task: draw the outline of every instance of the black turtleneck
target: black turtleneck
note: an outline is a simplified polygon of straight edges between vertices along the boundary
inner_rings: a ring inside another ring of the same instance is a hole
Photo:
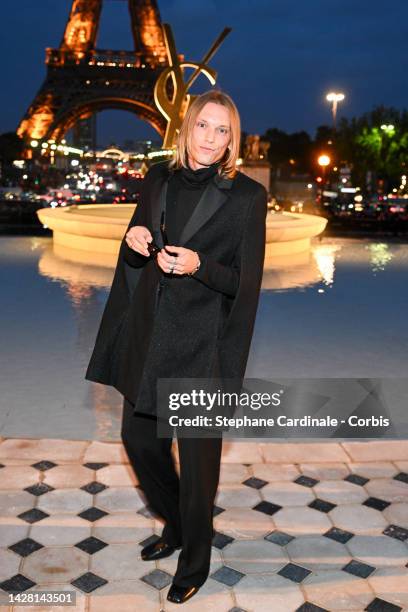
[[[208,167],[195,170],[188,168],[183,168],[174,171],[169,180],[166,205],[166,222],[169,240],[169,244],[179,245],[178,239],[185,224],[195,208],[203,191],[208,183],[217,171],[218,164],[216,163]],[[239,248],[231,265],[221,264],[208,253],[197,249],[201,264],[198,271],[191,276],[209,287],[232,297],[236,295],[239,286],[240,270],[240,253]],[[140,254],[129,247],[125,240],[124,253],[125,261],[132,267],[142,267],[150,258]],[[142,207],[142,211],[138,218],[141,225],[149,226],[146,209]],[[179,277],[175,273],[174,278]]]
[[[177,245],[180,236],[183,229],[194,210],[205,188],[217,172],[220,162],[215,162],[209,166],[193,170],[190,166],[181,168],[174,171],[168,185],[166,204],[166,226],[169,243]]]
[[[195,170],[189,167],[183,167],[174,171],[169,181],[166,202],[166,227],[169,244],[178,245],[179,238],[184,227],[194,210],[205,188],[217,172],[220,160],[206,167]],[[215,290],[221,291],[231,296],[235,295],[238,289],[239,281],[239,269],[234,266],[227,266],[220,264],[209,255],[197,250],[201,263],[200,268],[193,276]]]

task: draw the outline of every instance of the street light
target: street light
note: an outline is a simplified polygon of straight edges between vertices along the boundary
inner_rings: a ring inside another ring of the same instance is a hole
[[[326,95],[326,100],[333,103],[332,104],[333,128],[335,131],[336,129],[336,124],[337,106],[340,101],[344,100],[345,96],[343,93],[330,92],[330,93]]]
[[[325,183],[325,178],[326,168],[331,162],[331,160],[329,156],[325,154],[323,154],[319,156],[317,161],[319,165],[320,165],[322,169],[323,181],[323,186]]]

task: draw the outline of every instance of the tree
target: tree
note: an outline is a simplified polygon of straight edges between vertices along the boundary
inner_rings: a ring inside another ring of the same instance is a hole
[[[400,186],[401,174],[408,174],[408,110],[400,111],[392,107],[378,106],[358,117],[340,119],[336,130],[326,125],[318,126],[313,140],[306,131],[289,134],[277,128],[268,128],[261,139],[269,141],[271,145],[268,152],[268,158],[272,166],[272,174],[288,178],[295,174],[308,173],[315,177],[317,170],[317,156],[322,153],[327,153],[331,159],[331,166],[350,165],[352,183],[364,189],[366,184],[366,178],[368,170],[378,179],[382,179],[388,189]],[[394,129],[382,129],[381,126],[394,126]]]
[[[343,118],[340,122],[336,137],[336,144],[341,156],[352,165],[352,179],[356,184],[365,185],[366,174],[369,169],[377,178],[384,180],[389,189],[400,184],[401,175],[406,172],[408,157],[408,111],[400,111],[391,107],[379,106],[358,118],[347,119]],[[392,126],[384,129],[380,126]]]
[[[269,128],[260,138],[269,142],[271,145],[268,151],[268,159],[272,166],[272,173],[276,176],[278,169],[281,174],[297,174],[308,173],[310,170],[310,149],[312,144],[311,139],[308,133],[304,131],[289,134],[276,128]],[[293,160],[292,164],[290,160]]]

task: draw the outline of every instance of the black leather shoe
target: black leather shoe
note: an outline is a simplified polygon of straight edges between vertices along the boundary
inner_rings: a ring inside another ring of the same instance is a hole
[[[167,557],[171,555],[176,549],[181,548],[181,546],[174,547],[167,544],[161,538],[154,543],[150,544],[146,546],[142,549],[141,554],[142,560],[146,561],[159,559]]]
[[[200,587],[192,586],[187,587],[179,586],[174,583],[172,583],[167,595],[167,600],[176,603],[183,603],[189,599],[195,594],[196,594]]]

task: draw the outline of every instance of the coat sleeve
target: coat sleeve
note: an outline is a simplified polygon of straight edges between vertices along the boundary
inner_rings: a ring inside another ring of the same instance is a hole
[[[231,385],[227,384],[227,390],[239,393],[245,373],[256,317],[262,282],[264,263],[266,236],[267,193],[263,186],[255,194],[247,219],[239,250],[240,270],[239,286],[236,295],[233,299],[219,338],[219,355],[220,363],[228,364],[228,371],[227,378],[231,378]]]
[[[230,266],[221,264],[207,254],[197,251],[201,262],[200,268],[193,276],[211,288],[221,292],[230,297],[235,297],[239,289],[243,255],[252,257],[252,261],[248,260],[247,264],[248,268],[253,268],[259,272],[259,268],[263,269],[263,262],[265,247],[265,223],[267,208],[267,192],[262,186],[256,193],[251,204],[240,243],[234,255],[233,261]]]
[[[237,291],[239,283],[239,265],[237,255],[235,255],[231,266],[227,266],[219,263],[214,259],[198,250],[197,252],[201,262],[199,270],[195,274],[191,275],[196,278],[211,288],[226,294],[231,297],[234,297]]]

